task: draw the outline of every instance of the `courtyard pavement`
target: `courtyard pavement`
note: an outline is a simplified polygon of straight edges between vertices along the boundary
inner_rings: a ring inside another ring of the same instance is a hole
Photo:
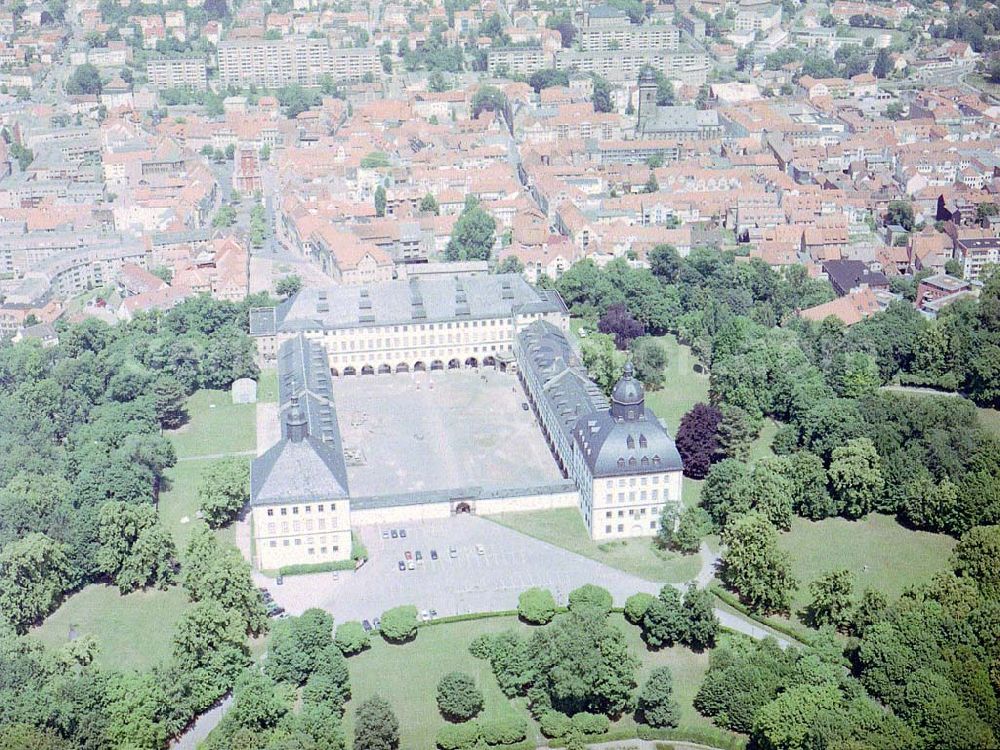
[[[435,609],[439,617],[462,614],[516,609],[519,593],[533,585],[549,589],[560,604],[566,604],[569,592],[589,582],[609,589],[617,606],[622,606],[628,596],[641,591],[656,595],[662,585],[632,575],[481,518],[462,514],[452,518],[410,522],[394,527],[406,529],[406,539],[382,539],[382,531],[393,527],[365,526],[356,528],[369,552],[370,560],[358,571],[288,576],[280,586],[272,579],[255,574],[258,585],[266,586],[289,614],[296,615],[313,606],[329,611],[338,623],[347,620],[373,620],[391,607],[413,603],[420,611]],[[758,638],[767,634],[748,619],[720,610],[715,611],[723,625]],[[398,564],[408,551],[414,556],[419,549],[423,559],[411,570],[399,571]],[[451,546],[456,547],[456,558],[448,555]],[[431,560],[431,550],[438,552],[438,560]],[[483,546],[483,554],[478,554],[476,545]]]

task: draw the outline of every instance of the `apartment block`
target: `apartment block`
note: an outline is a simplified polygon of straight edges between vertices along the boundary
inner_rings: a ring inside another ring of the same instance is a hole
[[[147,63],[147,76],[150,84],[158,89],[181,88],[187,88],[201,91],[207,89],[207,66],[203,59],[195,57],[176,57],[172,58],[150,59]]]
[[[525,76],[529,76],[536,71],[551,67],[551,57],[540,47],[501,47],[489,49],[487,58],[488,72],[492,75],[514,74]]]
[[[357,80],[367,74],[378,75],[382,68],[375,48],[333,49],[326,39],[292,36],[277,40],[255,39],[228,40],[219,44],[218,51],[218,63],[220,82],[224,85],[242,85],[253,84],[270,88],[277,88],[291,84],[318,86],[326,75],[336,80],[348,79]]]
[[[663,24],[638,26],[629,24],[624,26],[593,26],[580,29],[578,36],[580,49],[585,52],[603,52],[615,50],[640,51],[676,51],[679,46],[679,31],[677,27]]]

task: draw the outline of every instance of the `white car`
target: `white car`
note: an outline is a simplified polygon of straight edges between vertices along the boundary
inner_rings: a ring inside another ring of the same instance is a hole
[[[486,554],[485,553],[485,549],[483,545],[481,544],[477,544],[476,546],[476,550],[477,554],[482,555]]]

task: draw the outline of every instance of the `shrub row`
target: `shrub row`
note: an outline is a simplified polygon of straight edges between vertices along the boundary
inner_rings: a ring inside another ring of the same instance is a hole
[[[798,629],[781,622],[772,621],[748,609],[736,596],[717,585],[709,585],[710,592],[717,598],[742,614],[765,627],[782,634],[801,644],[809,645],[811,637]]]
[[[505,750],[513,750],[522,746],[527,737],[527,721],[521,717],[504,717],[493,719],[468,721],[463,723],[445,725],[437,734],[436,743],[439,750],[470,750],[479,746],[480,742],[491,748],[501,748]],[[523,747],[532,747],[530,742]]]

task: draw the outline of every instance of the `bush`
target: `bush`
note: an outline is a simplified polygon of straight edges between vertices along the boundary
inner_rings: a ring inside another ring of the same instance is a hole
[[[520,594],[518,604],[518,614],[521,619],[531,624],[541,625],[549,623],[556,613],[557,603],[549,590],[535,587],[526,590]]]
[[[350,656],[362,652],[370,646],[370,638],[368,633],[364,629],[361,623],[357,621],[348,621],[337,626],[335,634],[335,643],[345,656]]]
[[[585,735],[601,735],[608,731],[610,727],[610,720],[604,715],[585,712],[581,712],[571,716],[571,725],[573,729]]]
[[[542,714],[539,720],[540,730],[545,737],[556,739],[564,737],[571,731],[572,727],[570,718],[566,715],[557,711],[549,711]]]
[[[417,608],[412,605],[404,605],[387,610],[381,617],[381,632],[384,639],[388,642],[397,644],[411,641],[417,636]]]
[[[655,596],[644,592],[640,592],[629,597],[626,601],[624,609],[624,616],[631,624],[639,624],[651,604],[656,600]]]
[[[481,727],[483,740],[491,746],[502,745],[512,745],[527,739],[527,722],[521,717],[506,717],[483,722]]]
[[[578,611],[589,608],[595,609],[607,615],[612,610],[613,602],[611,594],[605,589],[592,584],[586,584],[569,593],[569,610]]]
[[[446,725],[438,732],[436,739],[437,747],[443,750],[469,750],[477,745],[481,734],[478,722],[471,721],[463,723]]]
[[[493,642],[492,635],[487,632],[476,637],[469,646],[469,652],[475,658],[485,660],[489,660],[493,652]]]
[[[476,685],[472,677],[467,674],[455,671],[449,673],[442,677],[437,686],[437,705],[442,716],[449,721],[464,722],[474,717],[483,709],[484,703],[483,695]]]

